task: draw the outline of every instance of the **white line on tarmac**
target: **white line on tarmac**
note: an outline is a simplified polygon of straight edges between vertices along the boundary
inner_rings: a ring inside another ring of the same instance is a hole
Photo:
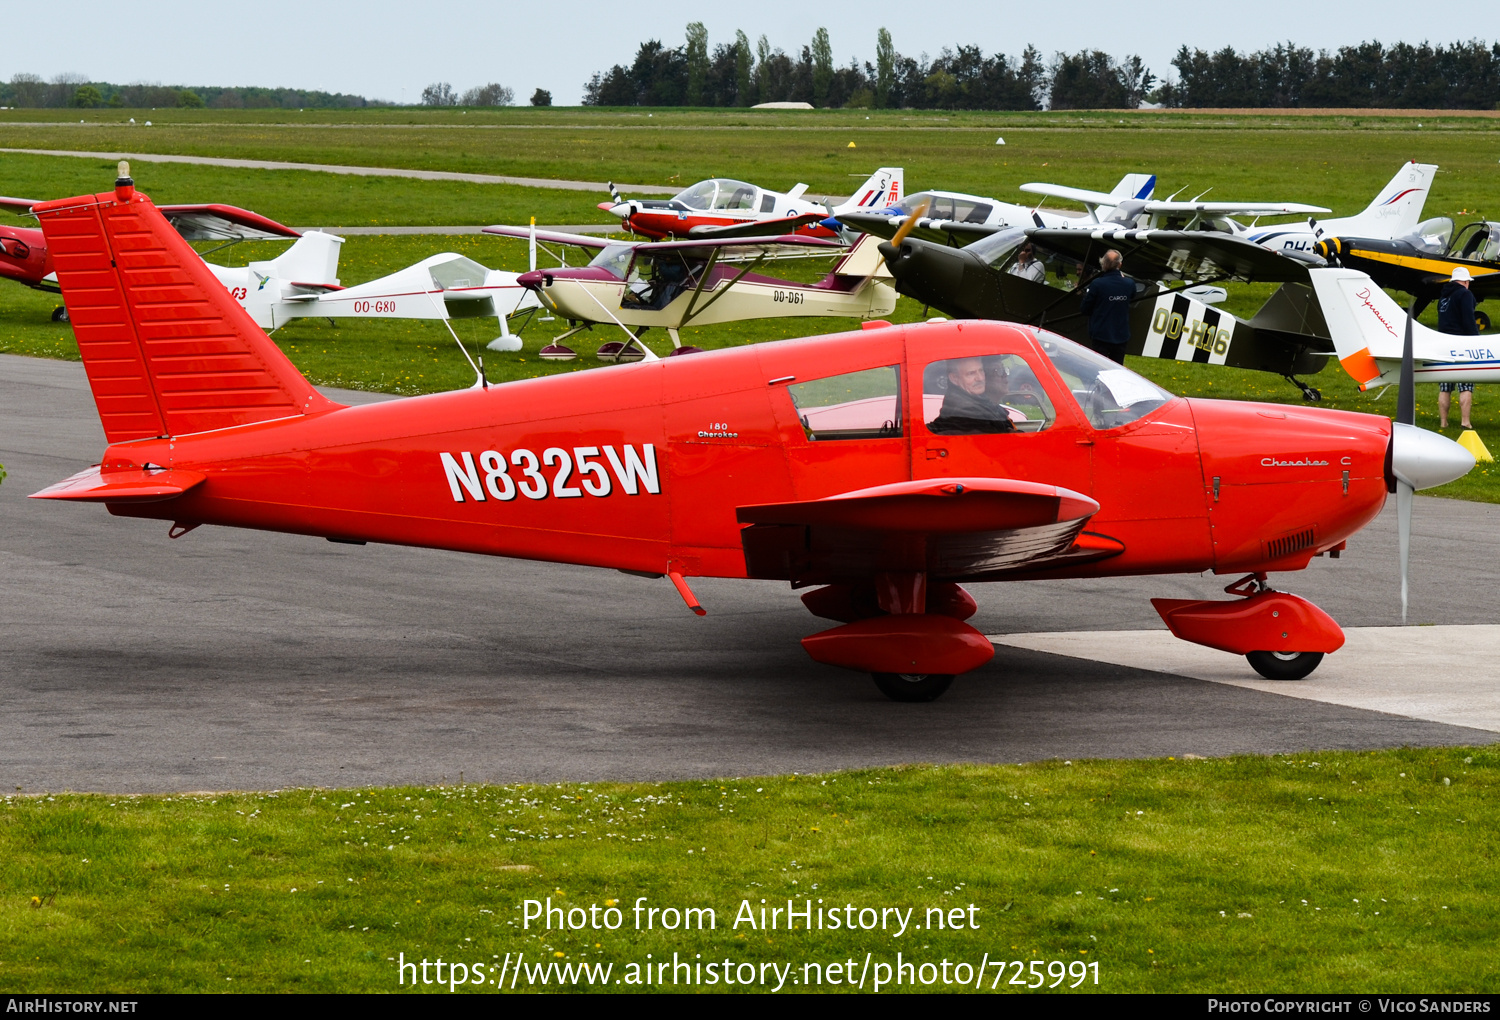
[[[1456,725],[1500,732],[1500,625],[1345,628],[1346,645],[1326,657],[1311,677],[1297,682],[1268,681],[1254,673],[1245,658],[1179,640],[1166,631],[1113,631],[990,635],[993,643],[1188,677],[1280,695]]]
[[[208,157],[187,155],[10,148],[0,148],[0,153],[6,153],[145,162],[191,164],[247,169],[312,171],[348,175],[398,177],[426,180],[453,181],[481,184],[506,184],[530,187],[568,190],[608,192],[606,182],[578,181],[396,168],[389,168]],[[631,184],[617,184],[621,192],[666,195],[676,195],[682,188]]]

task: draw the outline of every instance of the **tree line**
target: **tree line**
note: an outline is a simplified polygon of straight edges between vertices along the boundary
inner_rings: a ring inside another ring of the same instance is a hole
[[[0,106],[28,108],[221,108],[225,109],[306,108],[351,108],[385,104],[356,95],[292,89],[256,87],[164,86],[157,84],[118,84],[92,81],[81,75],[63,74],[48,81],[36,74],[16,73],[8,82],[0,82]]]
[[[1465,42],[1443,45],[1368,42],[1318,53],[1290,42],[1243,55],[1230,46],[1213,53],[1183,46],[1172,62],[1176,78],[1161,79],[1136,55],[1119,58],[1095,49],[1045,58],[1029,44],[1019,58],[984,53],[977,45],[943,49],[935,59],[900,55],[887,28],[878,30],[874,62],[835,64],[827,30],[820,27],[795,56],[771,47],[763,34],[753,46],[744,31],[710,49],[706,26],[693,22],[681,47],[666,47],[659,39],[641,43],[633,61],[594,74],[584,87],[584,105],[746,107],[767,102],[806,102],[821,108],[884,108],[1008,110],[1136,108],[1147,102],[1169,107],[1332,107],[1500,109],[1500,43]]]

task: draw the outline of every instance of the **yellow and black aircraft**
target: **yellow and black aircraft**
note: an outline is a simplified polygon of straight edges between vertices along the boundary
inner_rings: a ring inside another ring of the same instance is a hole
[[[1317,243],[1314,250],[1331,264],[1366,272],[1379,286],[1412,294],[1418,313],[1436,299],[1456,267],[1467,267],[1472,277],[1470,288],[1477,302],[1500,295],[1500,222],[1478,221],[1464,225],[1455,235],[1453,221],[1445,216],[1422,222],[1414,233],[1392,240],[1352,237],[1330,237]],[[1490,318],[1481,311],[1475,313],[1480,331],[1490,329]]]

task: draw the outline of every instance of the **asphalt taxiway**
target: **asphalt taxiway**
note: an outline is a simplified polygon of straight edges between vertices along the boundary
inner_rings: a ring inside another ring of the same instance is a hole
[[[668,584],[592,569],[204,527],[174,542],[163,524],[111,517],[103,508],[27,500],[26,495],[95,462],[105,446],[80,364],[0,355],[0,461],[11,474],[0,488],[0,776],[6,790],[161,791],[420,782],[675,778],[815,771],[906,762],[976,762],[1492,743],[1500,723],[1490,691],[1500,686],[1500,631],[1491,605],[1500,585],[1500,507],[1419,497],[1413,548],[1412,623],[1442,626],[1399,631],[1396,541],[1390,511],[1354,539],[1345,557],[1275,581],[1311,598],[1352,630],[1350,645],[1310,678],[1285,690],[1262,683],[1232,656],[1209,661],[1167,643],[1148,597],[1213,597],[1225,580],[1187,576],[978,586],[978,627],[1001,642],[995,659],[930,705],[889,703],[868,679],[808,661],[797,639],[822,628],[782,583],[695,580],[708,617],[691,616]]]

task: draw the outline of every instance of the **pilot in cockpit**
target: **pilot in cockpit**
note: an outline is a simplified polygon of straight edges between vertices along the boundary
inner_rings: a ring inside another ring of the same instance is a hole
[[[983,357],[953,358],[947,362],[947,388],[938,416],[927,425],[933,434],[985,434],[1013,432],[1015,428],[1007,412],[998,402],[1004,397],[1004,368],[996,364],[1001,378],[993,380]]]

